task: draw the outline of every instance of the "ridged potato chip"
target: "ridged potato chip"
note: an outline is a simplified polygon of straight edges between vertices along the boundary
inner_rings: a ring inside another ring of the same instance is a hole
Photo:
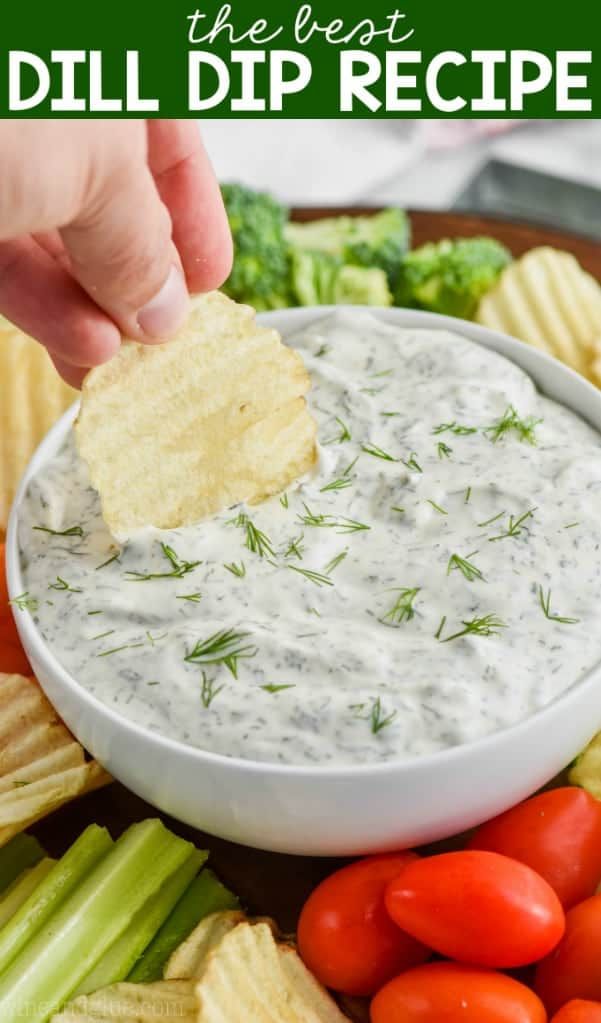
[[[476,317],[477,323],[507,333],[559,359],[573,369],[601,385],[601,288],[594,278],[585,272],[571,254],[548,247],[540,247],[532,250],[506,268],[495,288],[482,298]]]
[[[585,749],[578,757],[569,772],[569,783],[583,788],[596,798],[601,800],[601,731],[593,739]]]
[[[173,952],[164,969],[164,979],[168,980],[177,979],[197,979],[201,977],[207,960],[210,954],[221,942],[226,934],[245,920],[244,914],[238,911],[226,911],[212,914],[201,921],[185,941]]]
[[[16,834],[65,803],[109,782],[111,778],[96,761],[86,761],[84,750],[63,724],[35,681],[18,675],[0,674],[0,846],[4,845]]]
[[[198,1002],[191,983],[178,981],[161,981],[150,984],[119,983],[100,990],[94,994],[77,997],[61,1011],[52,1016],[51,1023],[200,1023],[198,1012]]]
[[[105,521],[115,536],[122,538],[145,526],[171,528],[195,522],[241,501],[255,503],[281,490],[312,467],[316,457],[316,427],[304,401],[311,382],[299,355],[283,345],[276,331],[257,326],[254,311],[216,292],[194,298],[188,323],[169,343],[150,346],[126,341],[112,361],[92,370],[84,381],[80,414],[75,429],[78,449],[89,469],[91,481],[99,492]]]
[[[9,510],[20,479],[34,451],[48,430],[77,397],[78,393],[61,380],[44,348],[3,319],[0,323],[0,378],[2,389],[0,405],[0,535],[6,528]]]

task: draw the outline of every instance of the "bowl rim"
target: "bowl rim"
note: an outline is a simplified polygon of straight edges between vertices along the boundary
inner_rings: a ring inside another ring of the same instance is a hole
[[[19,611],[18,625],[38,659],[49,674],[93,715],[169,754],[195,762],[200,766],[209,764],[227,771],[242,771],[249,775],[286,776],[299,779],[326,778],[339,781],[401,773],[409,775],[465,761],[486,751],[492,758],[534,727],[563,714],[571,702],[599,684],[601,661],[549,703],[516,723],[477,739],[428,754],[403,758],[397,757],[373,764],[289,764],[236,757],[203,749],[154,731],[118,713],[91,693],[73,677],[59,661],[37,627],[29,610]],[[284,309],[258,315],[258,321],[281,331],[285,340],[294,336],[299,328],[324,320],[331,314],[343,310],[369,313],[384,321],[409,329],[430,329],[450,332],[481,344],[521,368],[525,362],[535,370],[538,366],[560,381],[568,380],[598,405],[601,420],[601,391],[573,370],[546,353],[502,333],[469,321],[413,309],[346,306],[321,306]],[[77,400],[50,429],[34,452],[23,475],[11,507],[6,536],[6,571],[10,599],[24,591],[18,548],[19,509],[30,480],[56,448],[77,416],[79,405]],[[585,415],[567,403],[565,407],[586,421]]]

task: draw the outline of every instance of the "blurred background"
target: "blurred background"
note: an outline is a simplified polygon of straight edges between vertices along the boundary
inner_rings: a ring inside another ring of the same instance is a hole
[[[601,240],[601,120],[492,121],[444,120],[248,120],[207,120],[200,126],[221,181],[236,181],[272,192],[280,199],[292,205],[400,205],[415,208],[482,211],[556,226]]]

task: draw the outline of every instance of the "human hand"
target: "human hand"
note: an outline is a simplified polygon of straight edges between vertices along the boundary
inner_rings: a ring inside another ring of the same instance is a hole
[[[122,334],[148,344],[163,339],[186,318],[189,291],[208,291],[221,285],[230,272],[232,256],[231,237],[218,185],[194,121],[0,120],[0,312],[46,347],[64,380],[78,387],[88,368],[109,360],[118,349]]]

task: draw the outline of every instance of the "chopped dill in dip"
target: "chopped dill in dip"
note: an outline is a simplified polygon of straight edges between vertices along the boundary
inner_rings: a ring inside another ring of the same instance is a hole
[[[574,684],[601,659],[601,437],[573,413],[539,395],[529,377],[511,362],[453,333],[395,328],[366,313],[340,311],[288,341],[302,353],[314,381],[309,400],[319,426],[320,454],[315,474],[257,507],[238,506],[196,526],[169,531],[144,530],[118,551],[101,520],[99,502],[70,438],[30,484],[20,515],[19,534],[24,594],[15,601],[16,613],[32,613],[50,649],[81,686],[125,717],[165,735],[219,754],[290,764],[367,764],[430,753],[474,740],[522,720]]]

